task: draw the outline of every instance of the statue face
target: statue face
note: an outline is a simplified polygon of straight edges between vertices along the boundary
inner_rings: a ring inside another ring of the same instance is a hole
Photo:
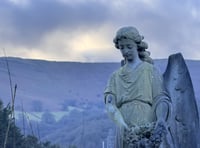
[[[138,55],[137,46],[137,45],[133,40],[129,39],[122,39],[118,41],[119,48],[123,57],[129,61],[133,61],[135,56]]]

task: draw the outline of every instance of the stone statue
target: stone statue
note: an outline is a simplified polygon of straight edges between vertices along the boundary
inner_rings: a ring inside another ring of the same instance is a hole
[[[171,134],[172,134],[175,147],[176,148],[200,148],[200,143],[198,143],[199,133],[200,133],[199,128],[199,117],[197,104],[195,98],[193,87],[189,72],[184,60],[181,54],[180,53],[169,56],[168,63],[165,73],[163,74],[164,82],[164,83],[166,90],[170,96],[172,101],[172,110],[171,119],[169,123],[169,129]]]
[[[176,136],[179,138],[174,138],[174,135],[181,133],[183,131],[177,131],[173,133],[171,130],[175,130],[178,126],[174,124],[178,117],[175,117],[174,112],[172,107],[176,107],[178,103],[177,101],[175,106],[171,100],[171,99],[174,94],[174,85],[174,77],[172,76],[174,72],[172,63],[168,65],[167,69],[163,77],[158,71],[153,64],[153,61],[150,57],[150,52],[146,51],[148,45],[143,41],[144,37],[140,35],[137,29],[133,27],[123,27],[117,31],[116,37],[114,39],[115,47],[119,49],[124,59],[122,62],[122,66],[112,74],[109,80],[104,93],[106,107],[109,117],[118,125],[116,141],[116,148],[170,148],[177,147],[181,142],[180,140],[184,139],[184,136]],[[198,116],[195,99],[193,98],[195,113],[189,113],[192,115],[191,120]],[[194,121],[193,128],[196,128],[197,121]],[[182,120],[183,113],[179,113],[181,120]],[[178,73],[180,73],[180,69],[177,69]],[[169,81],[165,85],[164,81]],[[195,140],[193,140],[194,145],[196,145]],[[179,140],[178,143],[173,140]],[[184,102],[180,103],[184,105]]]

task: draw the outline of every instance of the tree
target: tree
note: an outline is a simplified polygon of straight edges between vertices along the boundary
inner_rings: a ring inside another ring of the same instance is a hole
[[[46,112],[42,115],[42,119],[41,119],[43,123],[50,124],[54,124],[56,122],[55,118],[53,114],[49,112]]]
[[[20,129],[16,127],[14,123],[14,119],[10,119],[11,112],[11,108],[9,104],[8,103],[7,107],[3,108],[3,104],[1,100],[0,101],[0,147],[4,148],[4,144],[6,136],[6,131],[9,123],[10,121],[10,128],[8,133],[8,137],[6,143],[6,148],[14,148],[21,147],[22,141],[23,141],[22,139],[23,135],[21,135],[20,130]]]
[[[75,99],[65,99],[61,105],[62,105],[62,110],[64,111],[68,111],[68,106],[76,106],[76,102],[77,103]]]
[[[23,134],[22,136],[20,129],[15,125],[14,119],[10,118],[11,114],[11,108],[9,103],[4,109],[3,104],[3,103],[0,99],[0,148],[3,148],[4,146],[5,139],[6,135],[6,131],[9,123],[10,121],[10,126],[9,130],[6,144],[6,148],[59,148],[59,146],[57,145],[53,145],[49,142],[40,142],[35,136],[31,135],[28,135],[26,138]]]

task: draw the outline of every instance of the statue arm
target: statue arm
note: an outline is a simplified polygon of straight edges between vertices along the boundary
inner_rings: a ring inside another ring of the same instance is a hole
[[[156,111],[156,115],[157,121],[166,122],[168,117],[169,107],[167,103],[165,102],[161,102],[157,105],[156,109],[155,113]]]
[[[108,114],[109,117],[120,127],[124,127],[125,129],[129,129],[128,125],[126,124],[122,115],[120,111],[116,106],[115,101],[116,99],[114,95],[112,94],[107,94],[105,100],[106,106],[106,110]]]
[[[124,128],[128,129],[128,125],[126,124],[122,115],[119,109],[117,108],[116,103],[117,99],[115,93],[115,86],[114,75],[112,75],[112,76],[108,82],[108,84],[104,93],[104,99],[106,107],[106,112],[107,110],[108,115],[114,122],[116,124],[120,127],[124,127]]]
[[[153,92],[155,111],[157,121],[167,122],[170,114],[169,115],[170,111],[170,104],[171,102],[169,97],[165,91],[163,85],[163,78],[161,74],[159,73],[157,69],[154,69],[153,79],[152,83],[153,81]]]

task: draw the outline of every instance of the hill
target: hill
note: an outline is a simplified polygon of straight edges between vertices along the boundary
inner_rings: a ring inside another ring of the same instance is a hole
[[[17,83],[16,109],[21,110],[22,103],[25,111],[59,111],[64,109],[67,103],[74,104],[72,103],[85,104],[91,103],[97,104],[101,106],[103,105],[103,94],[104,88],[111,73],[121,65],[118,63],[89,63],[67,62],[46,61],[42,60],[37,60],[25,59],[9,57],[8,60],[13,85]],[[7,69],[5,57],[0,58],[0,97],[6,105],[10,100],[10,90],[8,74]],[[200,92],[200,88],[197,86],[200,82],[200,72],[197,67],[200,67],[200,61],[185,60],[190,71],[196,95],[197,99],[199,99]],[[162,73],[166,69],[167,60],[155,60],[155,64]]]

